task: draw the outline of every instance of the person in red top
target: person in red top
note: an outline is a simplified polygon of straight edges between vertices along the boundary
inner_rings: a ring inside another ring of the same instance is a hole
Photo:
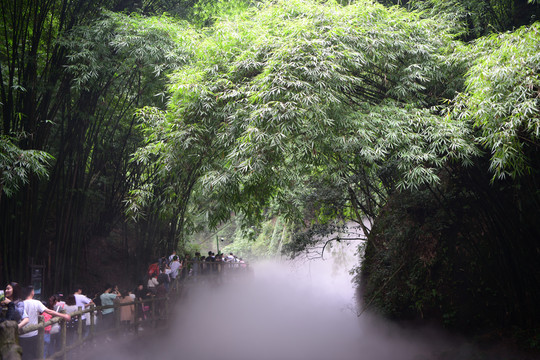
[[[46,358],[50,356],[56,352],[60,350],[60,325],[57,323],[52,325],[45,327],[44,342],[44,354]],[[48,308],[53,310],[59,312],[64,309],[65,302],[61,301],[59,295],[52,295],[49,299]],[[45,312],[43,314],[45,323],[52,318],[52,315]]]

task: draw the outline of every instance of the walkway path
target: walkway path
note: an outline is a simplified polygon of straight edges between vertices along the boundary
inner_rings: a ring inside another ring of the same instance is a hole
[[[360,360],[488,360],[518,360],[523,358],[506,354],[486,357],[467,342],[434,328],[405,328],[386,322],[375,316],[367,313],[358,318],[356,314],[353,286],[347,281],[342,280],[348,276],[330,277],[334,263],[329,262],[320,269],[316,263],[307,263],[292,269],[289,264],[257,264],[254,277],[216,285],[209,282],[191,284],[187,293],[175,310],[168,331],[149,334],[135,344],[117,347],[104,347],[100,350],[115,359],[146,360],[158,355],[160,360]]]
[[[207,280],[186,284],[187,289],[170,315],[169,327],[164,332],[147,328],[137,340],[125,338],[106,344],[101,344],[90,354],[81,360],[100,358],[135,360],[157,359],[164,360],[353,360],[524,360],[523,354],[512,354],[499,350],[484,352],[474,347],[466,340],[452,336],[442,330],[431,327],[414,328],[394,325],[368,313],[357,317],[354,289],[346,270],[347,262],[341,265],[336,261],[321,262],[256,264],[254,276],[236,278],[232,281]]]

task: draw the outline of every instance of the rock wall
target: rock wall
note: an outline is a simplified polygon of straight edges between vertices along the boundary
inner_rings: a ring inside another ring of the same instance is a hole
[[[493,184],[476,169],[462,169],[446,176],[438,187],[404,192],[393,195],[375,222],[366,247],[365,257],[358,280],[365,303],[371,308],[393,319],[426,320],[440,322],[449,328],[475,333],[488,331],[520,333],[531,347],[540,346],[540,332],[536,321],[540,316],[537,304],[540,300],[540,266],[539,225],[533,214],[538,214],[538,194],[515,184],[501,183]]]

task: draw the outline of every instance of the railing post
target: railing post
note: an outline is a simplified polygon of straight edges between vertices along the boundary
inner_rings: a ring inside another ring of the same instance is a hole
[[[90,338],[93,339],[95,334],[95,305],[93,304],[90,306],[91,312],[89,313],[90,317]]]
[[[39,359],[43,358],[44,356],[44,328],[43,323],[44,325],[44,318],[41,314],[38,317],[38,322],[41,326],[38,330],[38,334],[37,345],[36,354]]]
[[[155,297],[151,299],[151,309],[152,323],[153,327],[156,327],[157,322],[156,321],[156,303],[155,299],[156,299]]]
[[[66,355],[67,335],[67,325],[66,321],[61,321],[61,345],[62,359],[64,360],[66,359]]]
[[[0,324],[0,358],[7,360],[21,360],[22,350],[18,343],[18,327],[16,321],[5,321]]]
[[[78,326],[77,331],[78,337],[78,339],[79,343],[82,339],[83,333],[83,321],[82,319],[83,315],[81,314],[82,315],[77,315],[79,316],[77,324]],[[80,305],[78,308],[79,313],[81,310],[82,312],[82,308]]]
[[[137,297],[134,301],[135,312],[134,321],[134,331],[135,335],[138,335],[139,319],[139,313],[143,314],[142,313],[142,304],[140,303],[138,298]]]
[[[120,327],[121,323],[120,318],[120,314],[121,304],[115,303],[114,305],[114,309],[115,327],[116,331],[115,331],[117,335],[120,333]]]

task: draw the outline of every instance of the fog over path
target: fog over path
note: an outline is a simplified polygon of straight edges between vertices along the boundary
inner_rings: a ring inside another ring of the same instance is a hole
[[[303,260],[259,263],[252,264],[253,276],[239,277],[227,277],[220,285],[208,279],[195,284],[186,282],[184,294],[171,315],[169,330],[159,332],[149,328],[144,329],[141,337],[135,340],[127,338],[107,344],[99,344],[97,353],[87,353],[89,359],[144,360],[350,360],[524,360],[523,356],[500,351],[481,352],[463,340],[431,327],[417,328],[402,328],[365,311],[359,318],[354,289],[349,271],[358,261],[354,254],[357,243],[342,242],[324,255],[328,260]]]
[[[392,359],[431,359],[432,355],[444,349],[445,343],[434,338],[428,339],[426,333],[418,339],[389,325],[383,325],[368,314],[358,318],[356,312],[353,286],[346,276],[331,277],[332,269],[327,264],[305,263],[303,267],[295,267],[288,263],[255,264],[255,276],[251,279],[232,284],[227,283],[214,290],[204,286],[191,289],[186,301],[180,304],[175,323],[169,333],[166,347],[174,353],[166,359],[177,359],[180,353],[182,359],[200,360],[213,359],[264,360],[287,359],[307,359],[311,360],[344,359],[387,360]]]
[[[335,247],[327,260],[269,262],[253,264],[253,276],[229,279],[218,285],[209,281],[197,284],[186,285],[186,296],[180,300],[172,316],[170,329],[164,333],[155,333],[150,329],[144,329],[142,339],[129,345],[106,350],[109,358],[136,360],[140,359],[231,360],[346,360],[350,359],[379,360],[411,360],[470,359],[472,348],[430,328],[406,330],[384,321],[366,312],[359,317],[349,271],[358,261],[354,255],[355,244],[342,244],[343,248],[338,251]]]

